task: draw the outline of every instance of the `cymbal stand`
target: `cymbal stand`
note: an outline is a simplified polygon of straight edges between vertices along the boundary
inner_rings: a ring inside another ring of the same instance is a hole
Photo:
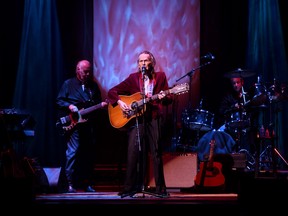
[[[274,152],[275,152],[274,155],[276,153],[287,166],[288,166],[288,163],[286,159],[285,161],[285,159],[280,153],[275,146],[277,145],[278,144],[274,145],[274,150],[273,148]],[[278,115],[276,115],[276,121],[275,119],[276,123],[277,129],[276,127],[277,130],[275,131],[278,131]],[[269,101],[270,99],[270,104],[272,100],[270,97]],[[272,108],[271,109],[272,111]]]
[[[243,137],[242,136],[243,131],[242,130],[243,128],[242,127],[238,125],[238,127],[236,127],[234,131],[236,135],[235,137],[236,145],[236,152],[238,152],[242,149],[240,148],[241,146],[241,142]],[[243,98],[243,104],[246,104],[246,91],[245,93],[243,85],[241,91],[242,96],[241,103]],[[241,106],[240,99],[238,103],[239,105],[240,106]],[[242,118],[242,112],[239,117]]]
[[[249,150],[249,149],[242,147],[243,137],[243,128],[241,127],[239,127],[235,129],[236,136],[235,137],[235,143],[236,148],[235,152],[240,153],[244,153],[246,157],[246,169],[251,170],[255,164],[255,160],[254,156]]]
[[[287,166],[288,166],[288,163],[280,153],[277,149],[276,147],[277,145],[278,144],[274,143],[276,141],[273,141],[273,142],[271,147],[273,147],[273,152],[272,157],[274,157],[274,161],[273,162],[275,167],[276,165],[276,160],[275,156],[277,155],[275,155],[276,153]],[[273,111],[272,106],[273,98],[270,94],[269,97],[269,105],[270,117],[270,121],[269,126],[273,126],[272,117]],[[278,131],[278,118],[277,111],[274,110],[274,115],[276,112],[276,117],[275,122],[276,120],[275,127],[276,125],[275,131]],[[275,138],[275,134],[273,133],[270,135],[274,136],[271,138]]]
[[[256,170],[258,172],[260,168],[260,163],[262,167],[266,167],[270,169],[270,167],[266,165],[268,164],[266,163],[272,163],[272,169],[274,174],[276,174],[277,169],[276,156],[278,155],[283,162],[288,166],[288,162],[285,159],[280,153],[277,149],[275,144],[275,140],[277,140],[277,137],[274,132],[272,118],[273,114],[272,109],[272,102],[273,98],[269,95],[269,107],[270,121],[269,126],[269,130],[268,128],[269,134],[266,133],[264,137],[260,137],[259,140],[259,144],[264,144],[262,143],[266,140],[270,141],[269,142],[264,150],[259,154],[258,153],[258,166]],[[278,122],[276,122],[276,127],[278,127]],[[276,121],[278,121],[278,116],[277,118],[276,116]],[[260,147],[261,146],[257,147],[260,148]],[[277,112],[276,115],[277,116]],[[259,153],[259,149],[258,152]]]
[[[242,131],[240,127],[237,127],[234,131],[236,135],[235,134],[235,138],[236,146],[235,144],[236,148],[236,152],[239,152],[241,149],[242,133]]]

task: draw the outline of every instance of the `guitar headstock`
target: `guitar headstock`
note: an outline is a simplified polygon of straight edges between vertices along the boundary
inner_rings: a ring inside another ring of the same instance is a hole
[[[176,94],[180,94],[187,93],[189,90],[189,84],[187,83],[181,83],[183,84],[179,84],[175,86],[171,89],[170,88],[170,93]]]

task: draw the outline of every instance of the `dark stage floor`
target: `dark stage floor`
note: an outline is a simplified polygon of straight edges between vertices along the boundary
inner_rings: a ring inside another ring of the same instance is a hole
[[[287,200],[288,188],[288,171],[278,171],[272,172],[259,173],[256,177],[254,172],[242,172],[236,171],[231,178],[226,182],[231,184],[222,191],[197,190],[193,187],[189,188],[168,188],[170,196],[165,198],[159,197],[149,193],[137,193],[132,197],[128,196],[121,198],[118,194],[120,187],[113,185],[95,185],[96,192],[92,193],[77,191],[77,193],[63,193],[54,188],[44,193],[33,193],[33,187],[21,180],[13,182],[9,181],[3,188],[4,193],[1,193],[2,199],[2,209],[12,213],[14,212],[29,213],[29,215],[54,214],[59,214],[63,209],[65,213],[92,212],[96,214],[103,213],[109,213],[130,215],[141,214],[147,214],[159,212],[174,214],[183,213],[206,215],[210,214],[229,215],[271,215],[270,211],[281,214],[288,210]]]

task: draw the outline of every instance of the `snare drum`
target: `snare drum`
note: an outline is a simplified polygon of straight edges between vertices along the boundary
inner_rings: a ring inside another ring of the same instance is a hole
[[[182,115],[182,119],[184,123],[185,126],[193,130],[208,131],[209,131],[213,128],[214,118],[214,114],[208,111],[200,109],[197,109],[193,110],[185,110]]]
[[[250,123],[250,118],[248,114],[245,110],[241,109],[240,110],[236,110],[228,112],[226,115],[226,127],[233,128],[245,128],[249,127]]]

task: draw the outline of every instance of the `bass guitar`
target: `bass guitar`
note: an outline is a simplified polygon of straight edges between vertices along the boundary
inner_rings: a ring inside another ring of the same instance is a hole
[[[209,188],[213,187],[215,188],[224,186],[225,182],[225,178],[222,172],[222,164],[219,162],[214,162],[213,159],[214,150],[216,141],[215,142],[215,138],[210,141],[210,145],[209,156],[208,161],[204,161],[200,163],[199,171],[196,175],[195,180],[195,186],[199,188]]]
[[[108,103],[107,99],[104,103],[104,101],[98,104],[92,106],[85,109],[84,108],[80,110],[77,112],[71,112],[69,115],[65,116],[59,118],[56,123],[56,127],[58,130],[60,135],[64,135],[65,133],[73,128],[79,123],[83,123],[87,121],[88,120],[84,118],[85,116],[86,115],[103,107],[107,105]]]
[[[108,105],[108,113],[110,122],[113,127],[119,129],[123,128],[129,121],[135,117],[136,117],[136,114],[142,114],[141,111],[143,111],[143,107],[144,103],[140,92],[138,92],[130,96],[121,95],[119,96],[122,101],[123,101],[132,108],[129,112],[123,112],[119,105],[114,106],[111,104]],[[169,93],[172,94],[178,94],[185,93],[189,91],[189,86],[187,83],[183,83],[175,86],[172,88],[165,91],[164,92],[165,95]],[[158,94],[156,94],[150,97],[144,99],[147,104],[150,101],[158,99]]]

